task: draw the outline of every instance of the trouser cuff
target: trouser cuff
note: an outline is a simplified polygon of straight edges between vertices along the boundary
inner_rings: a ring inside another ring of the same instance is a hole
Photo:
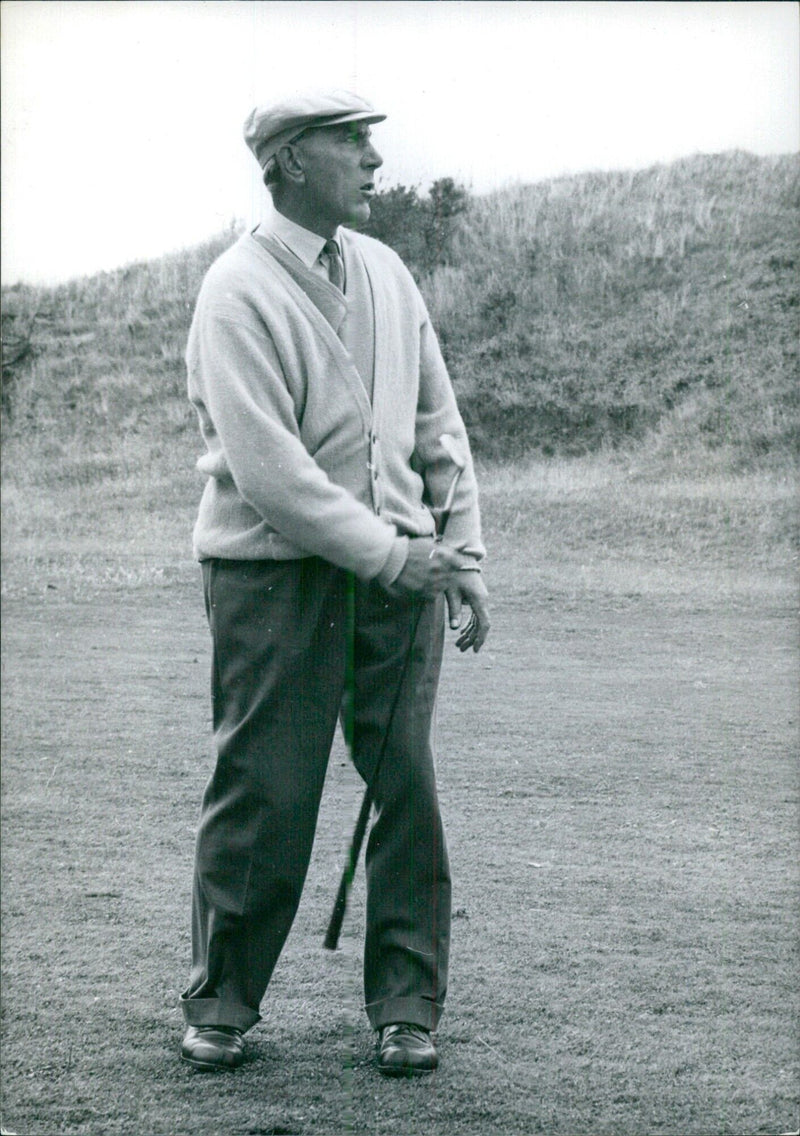
[[[387,1025],[401,1022],[419,1026],[428,1030],[434,1030],[444,1009],[442,1005],[418,996],[410,997],[406,996],[387,999],[365,1005],[366,1012],[373,1029],[378,1030]]]
[[[249,1007],[215,998],[188,998],[181,995],[180,1004],[186,1023],[193,1026],[226,1026],[245,1032],[261,1020],[260,1015]]]

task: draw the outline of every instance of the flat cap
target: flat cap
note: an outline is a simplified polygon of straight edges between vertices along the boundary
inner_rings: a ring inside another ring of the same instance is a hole
[[[387,116],[379,113],[364,99],[348,91],[338,89],[318,93],[295,95],[274,104],[255,107],[244,122],[244,138],[263,170],[281,146],[309,127],[335,126],[342,123],[360,121],[370,123],[382,122]]]

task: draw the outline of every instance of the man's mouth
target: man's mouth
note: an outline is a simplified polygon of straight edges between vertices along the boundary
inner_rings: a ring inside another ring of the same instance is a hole
[[[375,187],[373,182],[369,182],[371,183],[366,183],[360,187],[360,191],[364,194],[370,196],[374,196],[375,192]]]

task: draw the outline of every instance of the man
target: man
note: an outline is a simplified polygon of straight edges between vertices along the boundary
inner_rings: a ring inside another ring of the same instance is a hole
[[[244,1059],[243,1034],[259,1020],[259,1006],[297,909],[309,860],[329,752],[344,697],[350,655],[354,687],[349,704],[354,764],[371,789],[376,815],[367,846],[367,927],[364,960],[365,1009],[379,1037],[378,1067],[385,1074],[427,1073],[438,1064],[433,1036],[446,995],[450,908],[449,868],[436,794],[430,734],[444,635],[444,594],[453,628],[460,627],[462,602],[473,612],[455,642],[462,651],[481,648],[489,629],[476,485],[464,427],[422,298],[398,257],[387,247],[348,228],[367,222],[381,158],[372,144],[370,125],[384,120],[365,100],[336,90],[255,109],[245,122],[245,138],[260,164],[275,206],[270,217],[221,256],[208,272],[199,296],[187,348],[189,387],[207,449],[197,466],[208,477],[194,534],[213,645],[213,722],[218,761],[204,796],[197,841],[193,901],[193,967],[181,1002],[187,1026],[181,1057],[200,1071],[234,1067]],[[464,464],[443,543],[434,526],[456,472],[441,435],[452,435]]]

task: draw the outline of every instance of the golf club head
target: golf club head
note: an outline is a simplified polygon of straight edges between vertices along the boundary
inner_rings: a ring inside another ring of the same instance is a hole
[[[444,433],[440,436],[439,441],[443,449],[449,458],[459,470],[465,469],[466,461],[460,450],[458,443],[452,435]]]
[[[438,538],[441,539],[446,529],[452,507],[456,489],[460,477],[466,466],[466,460],[461,451],[455,438],[449,434],[442,434],[439,439],[441,446],[455,467],[455,471],[451,481],[445,502],[438,519],[437,530]]]

